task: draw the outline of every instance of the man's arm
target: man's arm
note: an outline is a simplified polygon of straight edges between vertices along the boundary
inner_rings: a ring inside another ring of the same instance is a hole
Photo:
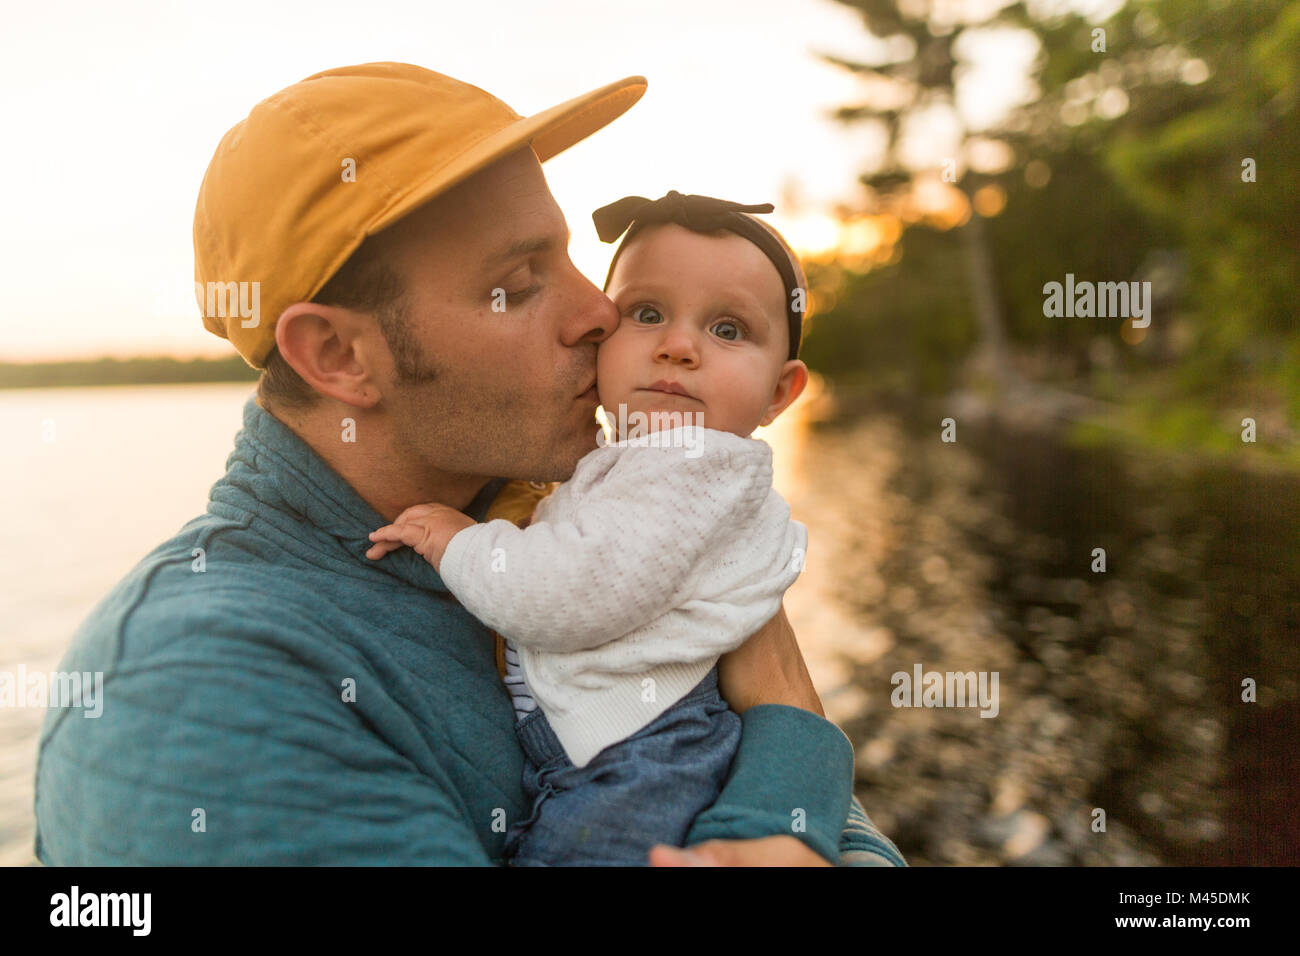
[[[841,837],[839,866],[889,866],[902,867],[907,866],[906,861],[894,843],[882,834],[871,821],[855,795],[851,801],[848,820]]]
[[[696,817],[685,842],[687,846],[712,840],[748,840],[781,835],[792,836],[829,861],[838,863],[841,834],[849,812],[853,771],[852,744],[834,724],[802,708],[782,705],[759,705],[742,713],[742,738],[727,781],[716,802]]]
[[[492,862],[468,823],[450,782],[414,765],[384,741],[358,705],[342,702],[339,686],[267,644],[222,635],[222,615],[190,610],[181,614],[193,638],[168,646],[165,652],[105,669],[102,715],[89,720],[76,710],[51,711],[42,734],[36,786],[37,856],[53,865],[486,865]]]
[[[689,849],[681,850],[665,846],[656,847],[650,854],[650,864],[655,866],[829,866],[826,860],[792,837],[779,835],[745,840],[716,840],[692,845]],[[897,847],[876,829],[855,797],[851,803],[848,823],[841,838],[839,866],[908,866]]]
[[[822,707],[783,609],[738,649],[722,657],[719,663],[720,692],[742,719],[742,740],[727,781],[717,801],[697,817],[687,837],[687,846],[711,840],[751,840],[780,835],[792,836],[830,862],[838,862],[841,836],[849,813],[853,778],[853,745],[838,727],[824,718]]]
[[[850,743],[835,725],[823,719],[823,709],[783,609],[738,650],[724,656],[719,663],[719,684],[724,696],[745,722],[741,748],[728,781],[717,802],[698,817],[686,841],[715,862],[693,865],[810,865],[833,862],[843,865],[907,865],[895,846],[878,831],[852,793],[853,757]],[[683,865],[684,859],[661,848],[653,861],[660,865]],[[796,831],[794,823],[803,818],[804,832]],[[787,721],[800,712],[803,719]]]

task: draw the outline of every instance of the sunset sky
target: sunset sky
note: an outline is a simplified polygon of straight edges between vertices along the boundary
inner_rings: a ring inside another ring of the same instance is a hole
[[[658,196],[670,189],[778,206],[771,221],[800,247],[825,241],[832,206],[861,200],[856,179],[882,145],[864,128],[842,129],[824,116],[829,108],[861,98],[858,79],[816,58],[819,51],[860,58],[874,49],[859,19],[847,6],[825,0],[659,0],[653,4],[599,1],[434,3],[423,0],[183,3],[125,1],[117,4],[11,5],[0,45],[4,224],[0,242],[0,361],[139,354],[232,355],[229,344],[203,331],[193,299],[192,216],[200,180],[220,137],[259,100],[323,68],[380,60],[409,61],[483,87],[526,116],[625,76],[645,75],[649,91],[625,116],[545,165],[548,182],[573,231],[572,258],[583,272],[599,283],[614,249],[595,238],[590,211],[625,194]],[[1031,50],[1007,42],[990,58],[971,110],[991,116],[1019,93]],[[782,200],[792,182],[802,200],[799,210]]]

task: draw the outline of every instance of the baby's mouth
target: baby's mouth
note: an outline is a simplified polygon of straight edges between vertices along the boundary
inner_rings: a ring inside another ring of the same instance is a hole
[[[664,380],[660,380],[640,390],[654,392],[662,394],[674,395],[692,400],[698,400],[692,395],[682,386],[678,383]]]

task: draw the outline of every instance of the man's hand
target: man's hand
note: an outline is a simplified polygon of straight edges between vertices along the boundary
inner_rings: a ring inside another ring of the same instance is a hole
[[[779,835],[751,840],[712,840],[683,849],[662,845],[652,847],[649,856],[649,865],[657,867],[690,866],[776,866],[785,867],[808,866],[831,866],[829,862],[793,836]]]
[[[432,503],[412,506],[399,514],[392,524],[381,527],[368,536],[374,544],[365,552],[368,558],[377,559],[405,545],[411,547],[438,570],[448,542],[456,533],[477,523],[465,514],[447,505]]]
[[[764,704],[781,704],[803,708],[824,717],[824,712],[782,604],[781,611],[737,649],[722,656],[718,665],[719,690],[732,709],[738,714],[753,706]]]

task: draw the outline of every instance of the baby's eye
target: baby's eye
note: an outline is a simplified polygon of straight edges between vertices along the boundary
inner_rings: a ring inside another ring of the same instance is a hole
[[[662,314],[656,309],[649,306],[639,306],[630,313],[634,320],[639,321],[636,316],[641,315],[648,314],[662,320]],[[644,324],[658,324],[652,321]]]
[[[735,330],[733,334],[723,334],[719,336],[725,340],[732,341],[738,340],[744,332],[738,323],[728,320],[724,320],[717,323],[713,327],[715,330],[721,327],[730,327]]]

